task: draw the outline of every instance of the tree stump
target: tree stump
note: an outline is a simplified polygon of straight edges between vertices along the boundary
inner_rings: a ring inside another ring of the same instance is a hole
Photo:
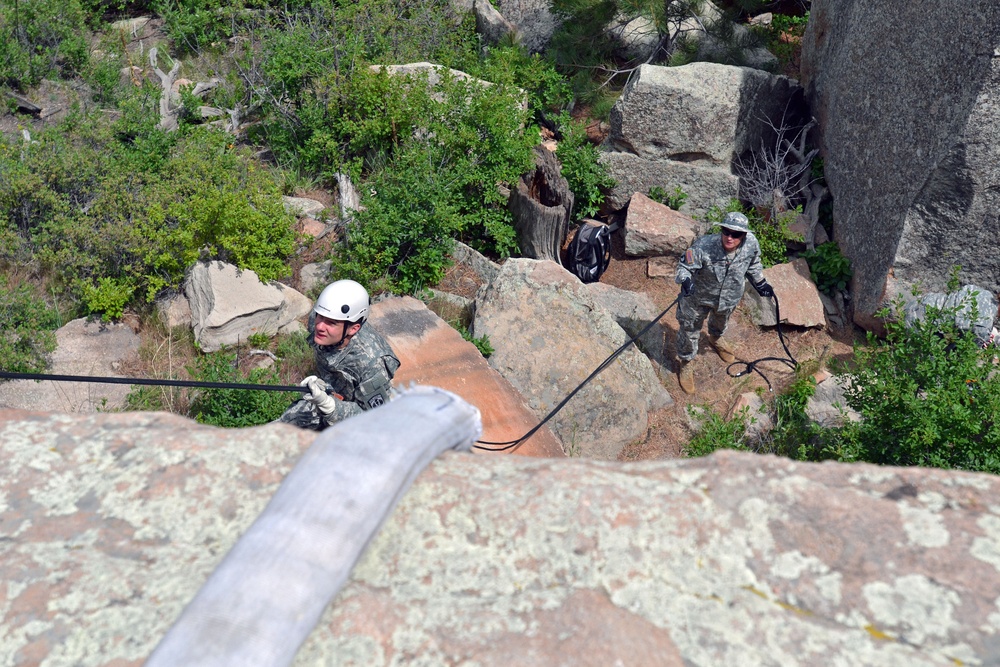
[[[566,179],[561,176],[560,164],[552,152],[540,146],[535,148],[535,169],[520,178],[509,199],[508,206],[513,215],[515,227],[522,256],[535,259],[549,259],[561,264],[560,251],[566,236],[574,200]]]

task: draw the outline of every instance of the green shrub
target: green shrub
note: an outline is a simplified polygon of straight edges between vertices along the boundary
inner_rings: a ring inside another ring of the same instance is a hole
[[[846,289],[852,274],[849,260],[842,255],[836,243],[829,242],[816,247],[814,250],[802,253],[802,257],[806,259],[809,265],[812,280],[822,292],[832,296],[836,291]]]
[[[352,172],[361,173],[364,210],[358,212],[347,233],[346,247],[333,258],[338,271],[371,286],[384,281],[384,288],[410,293],[442,279],[454,238],[460,239],[481,251],[504,257],[516,250],[516,237],[504,197],[496,185],[513,182],[533,166],[532,138],[524,132],[525,111],[521,111],[517,89],[498,85],[486,87],[443,74],[433,96],[425,79],[361,71],[349,84],[354,94],[343,100],[351,106],[332,116],[326,130],[315,135],[312,146],[332,163],[349,158]]]
[[[54,73],[76,74],[86,65],[88,58],[88,47],[85,28],[85,15],[79,0],[18,0],[0,3],[0,85],[9,85],[23,90],[35,86],[44,78]]]
[[[495,351],[490,342],[489,338],[485,335],[477,337],[473,336],[471,332],[465,326],[460,326],[458,330],[461,334],[464,340],[472,343],[482,355],[485,358],[489,358],[493,353]]]
[[[886,318],[886,337],[882,341],[869,334],[868,345],[856,347],[853,369],[847,375],[849,382],[846,394],[848,404],[862,415],[862,421],[842,434],[846,457],[887,465],[916,465],[1000,473],[1000,422],[1000,379],[994,366],[995,348],[981,349],[974,336],[962,332],[955,326],[955,311],[928,309],[925,319],[907,327],[898,304],[894,313],[887,310],[879,314]]]
[[[607,191],[614,187],[616,183],[607,170],[599,161],[597,148],[589,142],[584,124],[571,120],[568,114],[562,113],[557,121],[562,137],[557,152],[557,156],[561,165],[561,173],[567,179],[570,189],[574,194],[574,218],[578,220],[582,218],[592,217],[598,213]]]
[[[557,114],[566,107],[572,99],[572,90],[570,84],[556,69],[554,64],[539,54],[531,54],[521,46],[510,45],[493,47],[487,50],[484,57],[466,69],[469,74],[491,82],[517,87],[527,92],[529,108],[536,120],[548,115]]]
[[[226,427],[242,427],[258,425],[272,421],[280,416],[290,403],[289,393],[270,391],[235,389],[203,389],[198,392],[191,405],[191,416],[200,423]],[[237,357],[235,353],[219,352],[198,358],[195,368],[189,370],[194,380],[204,382],[271,384],[280,384],[276,372],[268,369],[254,369],[247,373],[241,372],[237,366]]]
[[[777,13],[773,15],[769,26],[752,26],[752,30],[761,36],[767,49],[776,56],[779,62],[779,71],[783,71],[794,62],[796,53],[800,47],[800,41],[803,36],[808,22],[809,13],[807,10],[804,15],[790,15]]]
[[[698,430],[684,447],[682,452],[689,457],[698,457],[707,455],[719,449],[730,449],[742,451],[750,451],[745,442],[748,411],[746,407],[732,419],[727,419],[710,406],[688,406],[688,413],[699,422]]]
[[[293,219],[284,212],[280,190],[268,171],[256,166],[248,150],[234,148],[228,135],[203,127],[168,135],[157,129],[140,91],[114,125],[86,117],[38,134],[34,144],[18,148],[0,141],[0,231],[18,243],[4,244],[8,261],[23,262],[26,250],[57,279],[57,284],[81,297],[91,311],[115,317],[131,302],[151,301],[162,288],[178,286],[188,266],[200,257],[220,259],[257,272],[263,281],[287,274],[287,260],[294,247]]]
[[[665,205],[674,210],[679,211],[688,198],[688,194],[679,185],[674,187],[673,191],[670,193],[658,186],[654,186],[650,189],[648,194],[649,198]]]
[[[764,269],[787,261],[787,251],[786,240],[789,236],[789,226],[799,211],[789,211],[772,219],[767,220],[752,207],[745,207],[737,199],[732,199],[726,207],[712,206],[705,217],[705,221],[717,223],[721,222],[727,212],[742,212],[748,217],[750,228],[759,243],[761,250],[761,258]]]
[[[58,313],[35,294],[30,285],[24,284],[11,288],[4,277],[0,277],[0,369],[10,372],[31,373],[44,371],[47,366],[47,355],[56,348],[56,340],[53,332],[60,324]]]

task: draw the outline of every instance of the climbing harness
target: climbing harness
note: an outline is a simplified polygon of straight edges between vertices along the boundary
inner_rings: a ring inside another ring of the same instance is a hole
[[[577,394],[582,388],[607,367],[630,346],[645,334],[665,316],[667,312],[677,304],[681,297],[679,296],[637,334],[631,338],[616,350],[604,361],[535,426],[518,439],[504,442],[479,441],[473,446],[477,449],[496,452],[503,451],[514,451],[533,435],[567,404],[571,398]]]
[[[764,357],[750,362],[736,361],[732,363],[727,367],[726,371],[729,376],[735,378],[741,377],[751,372],[755,372],[763,378],[767,384],[769,393],[774,391],[771,382],[761,370],[757,368],[757,364],[767,361],[774,361],[786,364],[794,370],[798,364],[788,347],[783,333],[781,327],[780,308],[777,296],[773,295],[775,307],[776,325],[778,336],[787,357]],[[732,372],[733,368],[741,365],[746,366],[743,370],[737,373]]]

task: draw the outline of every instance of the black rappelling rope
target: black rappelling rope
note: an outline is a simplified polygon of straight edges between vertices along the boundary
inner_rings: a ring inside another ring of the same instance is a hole
[[[582,388],[607,367],[630,346],[634,343],[653,327],[678,302],[681,297],[679,296],[637,334],[631,338],[616,350],[606,359],[585,379],[574,389],[534,427],[518,439],[504,442],[478,441],[474,447],[481,450],[490,451],[514,451],[533,435],[567,404],[570,399],[579,392]],[[492,445],[487,447],[481,445]]]
[[[66,375],[55,375],[31,373],[20,373],[0,371],[0,379],[20,379],[62,381],[96,383],[145,385],[187,387],[211,389],[232,389],[295,392],[308,391],[302,386],[252,384],[188,381],[182,380],[131,378]]]
[[[764,357],[750,362],[736,361],[730,364],[726,369],[727,373],[731,377],[736,378],[755,372],[763,378],[767,384],[769,392],[773,392],[773,388],[770,381],[764,373],[757,368],[758,363],[766,361],[774,361],[786,364],[794,370],[798,364],[788,347],[783,333],[781,329],[780,309],[778,299],[776,295],[771,295],[774,300],[775,310],[776,326],[780,341],[787,357],[786,358],[776,357]],[[731,369],[735,366],[743,365],[746,367],[742,371],[734,374]]]

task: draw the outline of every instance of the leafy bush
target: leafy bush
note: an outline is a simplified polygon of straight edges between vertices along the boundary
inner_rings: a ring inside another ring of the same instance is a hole
[[[291,217],[284,212],[280,191],[268,172],[255,166],[248,151],[233,148],[227,135],[203,127],[169,135],[155,128],[155,111],[140,91],[113,126],[91,118],[73,118],[61,127],[39,133],[32,145],[19,147],[0,141],[0,230],[17,243],[5,244],[8,261],[22,262],[27,248],[56,278],[58,284],[79,296],[91,311],[117,318],[126,306],[136,301],[151,301],[162,288],[179,285],[188,266],[202,256],[221,259],[257,272],[263,281],[285,275],[294,242]]]
[[[368,175],[361,190],[368,194],[347,233],[347,248],[333,259],[339,271],[371,286],[383,280],[385,288],[409,292],[442,279],[453,239],[459,238],[478,250],[504,257],[517,249],[510,213],[496,184],[513,182],[533,166],[532,138],[523,131],[525,118],[516,89],[497,85],[486,87],[443,74],[433,92],[423,77],[406,77],[360,71],[348,85],[353,93],[342,101],[348,105],[331,116],[325,130],[315,134],[311,145],[332,164],[349,157],[353,171]]]
[[[995,348],[981,349],[974,336],[966,334],[955,326],[955,311],[928,308],[925,319],[908,327],[904,323],[898,304],[894,312],[885,311],[887,336],[882,341],[869,334],[868,345],[856,347],[854,369],[847,374],[849,383],[846,393],[848,404],[862,415],[862,421],[841,434],[845,444],[843,458],[889,465],[916,465],[1000,473],[1000,422],[1000,379],[994,366]]]
[[[59,325],[58,313],[35,294],[29,284],[23,284],[17,287],[10,287],[5,279],[0,276],[0,369],[10,372],[30,373],[43,371],[47,366],[47,355],[56,348],[56,340],[53,332]]]
[[[191,414],[197,422],[225,427],[243,427],[263,424],[278,418],[290,403],[289,394],[283,392],[236,389],[205,389],[199,391],[191,406]],[[189,370],[196,381],[211,382],[264,384],[280,384],[277,375],[273,370],[257,369],[244,373],[238,369],[236,353],[219,352],[199,357],[195,368]]]
[[[816,247],[814,250],[802,253],[802,257],[806,259],[809,265],[812,280],[822,292],[831,295],[836,291],[846,289],[852,274],[849,260],[842,255],[836,243],[829,242]]]
[[[679,211],[688,198],[688,194],[678,185],[669,193],[661,187],[654,186],[649,190],[648,197],[663,204],[674,210]]]
[[[45,77],[55,72],[70,74],[78,73],[87,64],[88,54],[85,27],[85,15],[79,0],[32,0],[0,3],[0,85],[6,84],[23,90],[36,85]]]
[[[489,358],[493,353],[495,351],[490,342],[489,337],[485,335],[476,337],[465,327],[461,326],[459,330],[464,340],[472,343],[482,355],[484,358]]]
[[[538,54],[531,54],[519,45],[491,47],[478,62],[470,64],[466,71],[471,75],[495,83],[518,87],[528,93],[529,109],[537,120],[552,114],[557,114],[565,108],[572,99],[572,90],[570,84],[556,69],[553,63]]]
[[[746,408],[739,414],[728,420],[710,406],[688,406],[688,413],[699,422],[699,428],[682,450],[687,457],[698,457],[707,455],[719,449],[730,449],[742,451],[749,451],[745,441],[746,436],[747,414]]]
[[[761,258],[764,269],[787,261],[787,253],[786,240],[789,236],[789,226],[799,212],[795,210],[768,220],[763,217],[756,209],[743,206],[737,199],[732,199],[726,207],[713,206],[704,217],[706,221],[716,223],[721,222],[727,212],[742,212],[748,217],[750,228],[759,243],[761,250]]]
[[[753,26],[752,29],[762,37],[768,50],[777,57],[779,64],[779,71],[785,71],[796,62],[798,52],[801,48],[801,40],[808,22],[809,12],[805,11],[804,15],[792,15],[777,13],[773,15],[770,25],[766,26]]]
[[[557,156],[561,165],[561,173],[567,179],[570,189],[574,194],[574,217],[578,219],[592,217],[597,214],[607,191],[614,187],[616,183],[607,170],[599,161],[597,148],[589,142],[584,125],[571,119],[568,114],[564,113],[559,116],[558,124],[562,137],[557,152]]]

